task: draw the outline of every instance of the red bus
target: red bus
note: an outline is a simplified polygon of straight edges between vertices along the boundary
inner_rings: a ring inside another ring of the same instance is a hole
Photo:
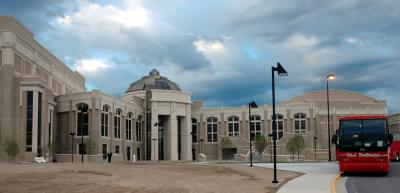
[[[389,130],[386,116],[372,115],[366,116],[348,116],[340,118],[339,123],[339,128],[334,136],[333,135],[332,141],[336,146],[336,157],[339,162],[339,170],[343,172],[381,172],[388,173],[390,166],[389,153],[390,145],[393,139],[393,135],[389,133]]]
[[[393,133],[393,140],[390,146],[390,160],[395,161],[400,161],[400,133]]]

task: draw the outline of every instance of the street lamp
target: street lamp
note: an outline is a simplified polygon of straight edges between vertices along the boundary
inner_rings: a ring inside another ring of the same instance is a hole
[[[192,130],[191,134],[192,136],[192,161],[194,164],[195,160],[195,148],[194,144],[195,142],[193,140],[195,134]]]
[[[154,138],[152,139],[154,143],[154,157],[155,161],[157,156],[157,162],[159,162],[159,156],[160,152],[159,154],[159,148],[156,156],[156,143],[159,137],[158,134],[159,134],[159,130],[158,126],[160,125],[157,121],[154,125],[154,127],[157,127],[157,138]]]
[[[329,80],[333,80],[335,79],[335,75],[332,73],[331,73],[326,76],[326,85],[327,101],[327,118],[328,124],[327,122],[328,128],[328,146],[329,152],[327,153],[329,153],[328,157],[329,155],[329,160],[328,160],[330,163],[331,159],[331,145],[330,140],[331,142],[330,138],[331,134],[330,133],[330,120],[329,103]]]
[[[271,164],[273,162],[273,158],[272,154],[273,150],[273,146],[269,145],[271,146],[271,153],[270,158],[271,162],[270,160]],[[268,134],[269,138],[270,138],[270,142],[272,142],[273,138],[273,134],[271,133],[272,134]]]
[[[80,119],[80,126],[81,142],[82,145],[81,146],[80,152],[81,150],[81,161],[83,164],[84,146],[84,142],[83,138],[84,140],[83,133],[83,121],[84,117],[87,113],[87,109],[84,109],[85,106],[82,102],[80,105],[81,114]]]
[[[315,136],[313,137],[314,141],[314,148],[315,160],[317,160],[316,146],[317,138],[317,136]]]
[[[71,151],[72,149],[71,155],[71,159],[73,164],[73,155],[74,149],[73,151],[74,148],[73,141],[75,133],[74,132],[70,132],[69,134],[71,137]]]
[[[272,76],[272,98],[273,112],[272,119],[273,135],[273,139],[274,157],[274,181],[273,179],[272,183],[278,183],[277,177],[276,164],[276,142],[277,138],[276,125],[275,103],[275,79],[274,74],[275,70],[277,72],[279,76],[287,76],[288,74],[284,68],[283,68],[279,62],[277,63],[277,67],[272,66],[271,68]]]
[[[250,153],[250,167],[254,166],[253,165],[252,160],[252,146],[251,131],[251,108],[258,108],[257,104],[253,101],[248,104],[249,108],[249,137]]]

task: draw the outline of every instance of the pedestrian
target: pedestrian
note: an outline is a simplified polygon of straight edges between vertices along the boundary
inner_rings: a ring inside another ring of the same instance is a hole
[[[110,163],[111,162],[112,154],[113,153],[109,152],[107,154],[108,162]]]

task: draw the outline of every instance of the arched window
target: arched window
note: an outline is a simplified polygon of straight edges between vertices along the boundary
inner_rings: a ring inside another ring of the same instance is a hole
[[[209,117],[208,119],[207,117],[207,142],[218,142],[218,122],[217,118],[213,117]]]
[[[298,113],[294,115],[294,127],[295,133],[306,133],[306,114],[302,113]]]
[[[276,119],[277,135],[277,140],[281,139],[283,137],[284,131],[284,122],[283,118],[284,119],[283,115],[279,114],[276,114]],[[271,129],[271,133],[274,131]],[[271,124],[272,125],[272,122],[271,120]],[[272,120],[272,115],[271,118]],[[272,128],[272,126],[271,126],[271,128]]]
[[[83,103],[81,103],[77,105],[77,136],[82,136],[80,135],[87,136],[89,135],[88,130],[89,132],[88,127],[89,120],[88,111],[88,105]]]
[[[261,131],[261,117],[257,115],[253,115],[252,117],[251,115],[250,130],[250,136],[251,140],[254,140],[257,135],[261,135],[262,134]]]
[[[139,115],[136,122],[136,140],[137,142],[141,142],[142,140],[142,115]]]
[[[239,136],[239,117],[235,116],[232,116],[228,117],[228,136]]]
[[[192,118],[192,143],[197,143],[198,132],[197,129],[197,120],[194,118]]]
[[[117,138],[121,138],[121,119],[122,111],[121,109],[117,109],[114,117],[114,137]]]
[[[101,136],[106,137],[108,137],[109,123],[109,107],[106,105],[104,105],[102,110],[101,117]]]
[[[126,119],[126,125],[125,134],[126,140],[132,140],[132,128],[133,114],[130,112],[129,112]]]

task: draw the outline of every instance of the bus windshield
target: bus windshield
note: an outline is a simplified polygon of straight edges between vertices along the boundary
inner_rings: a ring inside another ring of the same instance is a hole
[[[373,119],[369,120],[345,120],[340,122],[340,136],[339,141],[340,145],[340,149],[346,151],[346,150],[351,151],[361,151],[359,150],[368,151],[384,151],[387,147],[386,126],[386,120],[380,119]]]

